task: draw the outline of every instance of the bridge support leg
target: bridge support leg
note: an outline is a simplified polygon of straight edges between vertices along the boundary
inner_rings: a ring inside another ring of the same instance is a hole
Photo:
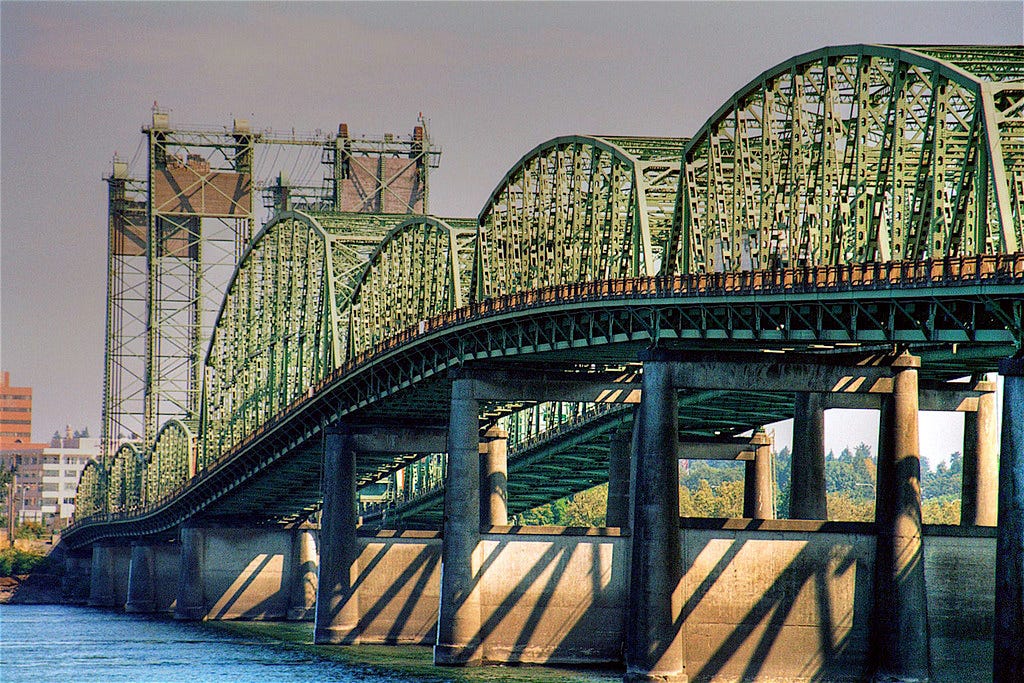
[[[303,621],[313,619],[315,614],[317,596],[318,562],[315,533],[312,529],[296,529],[292,539],[292,566],[291,587],[287,620]]]
[[[626,681],[687,681],[682,634],[680,585],[682,574],[678,489],[678,422],[676,393],[672,384],[671,364],[663,361],[649,361],[644,364],[639,446],[635,458],[635,510],[633,523],[630,594],[626,636]]]
[[[1003,415],[999,477],[999,492],[995,600],[994,663],[993,679],[995,683],[1007,683],[1024,680],[1024,358],[1006,359],[1000,363],[1000,373],[1004,376],[1003,395]]]
[[[92,549],[92,560],[90,577],[89,606],[111,608],[117,607],[115,587],[115,571],[113,549],[111,545],[104,543],[96,543]]]
[[[208,612],[205,600],[204,579],[204,569],[206,537],[205,529],[186,525],[180,529],[180,559],[177,595],[174,612],[174,618],[180,620],[204,620]]]
[[[872,627],[875,681],[926,681],[929,676],[929,652],[921,513],[918,414],[918,384],[917,369],[920,360],[906,354],[898,360],[895,369],[893,394],[883,397],[880,419],[878,482],[876,506],[876,560],[874,622]]]
[[[455,379],[452,386],[448,463],[445,491],[440,610],[436,645],[434,649],[434,664],[452,666],[479,664],[482,658],[480,647],[481,608],[478,583],[480,526],[479,455],[479,405],[472,392],[473,382],[467,379]]]
[[[772,480],[773,459],[771,450],[772,441],[763,430],[759,430],[752,439],[751,443],[755,448],[755,459],[746,462],[744,493],[744,504],[743,517],[753,519],[775,519],[775,513],[773,501],[774,495]]]
[[[484,435],[484,439],[480,446],[480,518],[482,527],[508,525],[507,491],[507,444],[508,432],[496,426],[490,428]]]
[[[359,640],[359,619],[360,613],[357,588],[359,547],[356,530],[358,520],[356,510],[356,456],[350,434],[335,428],[327,433],[324,440],[323,503],[321,516],[320,555],[314,641],[318,644],[356,644]]]
[[[994,391],[982,394],[978,399],[978,411],[965,413],[961,526],[996,526],[998,513],[999,477],[999,451],[996,410],[996,397]]]
[[[823,397],[820,393],[801,392],[796,395],[793,435],[789,518],[827,520],[827,509],[824,449],[824,420]]]
[[[623,427],[614,431],[611,437],[609,451],[609,484],[607,498],[606,526],[624,528],[629,527],[629,489],[632,434],[630,430]]]
[[[155,562],[153,546],[138,541],[132,545],[129,573],[127,600],[125,606],[125,611],[131,613],[151,613],[155,611]]]

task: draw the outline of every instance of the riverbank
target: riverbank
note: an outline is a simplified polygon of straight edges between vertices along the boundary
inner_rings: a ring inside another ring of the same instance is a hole
[[[622,673],[613,670],[525,665],[519,666],[492,665],[466,668],[436,668],[432,662],[432,648],[425,646],[395,646],[373,645],[343,646],[321,646],[313,644],[313,626],[312,622],[207,621],[202,626],[242,637],[257,639],[271,645],[321,659],[341,663],[370,675],[428,682],[439,681],[450,681],[454,683],[510,682],[515,683],[608,683],[621,680]]]

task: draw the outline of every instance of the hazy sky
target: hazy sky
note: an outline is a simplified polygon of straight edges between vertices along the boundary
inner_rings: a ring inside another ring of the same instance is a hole
[[[855,43],[1024,43],[1024,3],[1012,2],[790,3],[264,3],[0,3],[0,365],[11,372],[13,384],[34,387],[34,438],[43,440],[66,424],[99,434],[105,309],[106,187],[102,181],[115,151],[129,158],[137,148],[154,100],[171,110],[171,122],[229,126],[232,117],[248,117],[258,129],[332,130],[343,120],[355,134],[409,133],[420,110],[431,120],[432,137],[443,149],[441,168],[432,174],[431,211],[444,216],[476,216],[491,190],[517,159],[541,142],[560,134],[579,133],[686,136],[693,133],[730,95],[761,72],[794,55],[828,45]],[[932,417],[922,426],[924,454],[935,458],[956,449],[961,417]],[[870,422],[831,411],[828,424],[830,449],[873,439]]]

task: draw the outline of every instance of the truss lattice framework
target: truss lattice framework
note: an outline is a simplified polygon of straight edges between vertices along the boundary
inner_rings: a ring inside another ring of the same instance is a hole
[[[215,326],[205,364],[203,428],[203,441],[198,465],[201,470],[327,376],[345,358],[348,335],[347,306],[365,264],[386,234],[408,217],[403,214],[306,213],[299,211],[282,211],[267,223],[243,258],[233,276]]]
[[[463,303],[467,256],[472,248],[470,303],[557,285],[683,272],[762,270],[809,265],[845,267],[849,264],[1016,252],[1024,245],[1021,222],[1024,199],[1024,48],[908,48],[855,46],[826,49],[799,56],[762,74],[734,96],[690,140],[567,136],[543,143],[522,158],[501,181],[479,215],[475,246],[464,222],[407,216],[283,211],[269,222],[237,266],[217,319],[204,370],[202,440],[197,469],[205,469],[307,395],[347,359],[367,352],[400,329],[398,343],[417,331],[409,325]],[[754,339],[768,338],[761,325],[777,311],[731,311],[722,327],[734,336],[748,319]],[[833,313],[841,339],[871,339],[857,321],[857,305]],[[957,341],[933,328],[943,307],[935,302],[916,336]],[[700,330],[718,313],[708,308],[695,323],[683,311],[675,330]],[[506,344],[542,348],[544,334],[527,343],[518,327]],[[889,322],[878,324],[877,340],[894,340]],[[400,282],[396,299],[386,303],[382,293]],[[614,320],[608,309],[590,327]],[[793,330],[789,321],[772,329]]]
[[[442,312],[460,307],[468,302],[468,292],[477,238],[477,224],[475,220],[459,219],[442,219],[425,216],[417,216],[404,221],[390,232],[370,259],[351,295],[347,311],[347,358],[367,349],[402,329]]]
[[[143,487],[146,465],[143,446],[138,442],[127,442],[122,444],[114,454],[109,466],[106,508],[109,513],[129,511],[144,503]],[[76,510],[79,502],[76,498]],[[79,495],[84,494],[80,488]]]
[[[174,419],[164,424],[161,428],[146,463],[142,484],[144,503],[149,504],[157,503],[181,488],[196,472],[197,435],[197,422],[193,420],[185,421]]]
[[[676,272],[712,272],[928,258],[1018,251],[1022,247],[1021,208],[1024,195],[1024,48],[908,48],[862,45],[829,48],[798,56],[760,75],[737,93],[698,131],[686,147],[671,246],[676,250],[669,262]]]
[[[107,296],[103,408],[103,422],[101,432],[102,462],[109,465],[112,454],[110,450],[120,441],[127,438],[139,438],[145,432],[143,416],[144,410],[147,307],[147,213],[145,181],[129,178],[127,163],[115,157],[111,174],[108,178],[108,229]]]
[[[480,261],[473,278],[476,299],[562,283],[656,274],[670,229],[679,170],[679,153],[682,139],[571,137],[556,138],[537,147],[517,162],[495,189],[480,215],[481,233]]]
[[[80,520],[105,512],[106,491],[108,482],[103,465],[96,461],[91,461],[83,469],[76,492],[75,501],[75,519]]]

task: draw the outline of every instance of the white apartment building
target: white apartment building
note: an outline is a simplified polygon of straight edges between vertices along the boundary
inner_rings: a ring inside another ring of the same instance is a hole
[[[42,474],[41,511],[45,519],[52,519],[62,527],[66,525],[73,515],[76,491],[82,471],[89,461],[98,459],[100,455],[100,438],[81,438],[55,439],[52,446],[42,451],[43,470]]]

